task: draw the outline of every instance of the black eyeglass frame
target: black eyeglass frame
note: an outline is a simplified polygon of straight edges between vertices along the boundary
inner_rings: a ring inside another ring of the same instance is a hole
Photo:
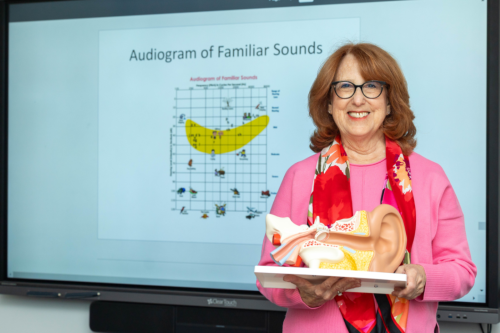
[[[385,86],[389,85],[384,81],[372,80],[368,81],[367,81],[360,85],[356,85],[353,83],[349,81],[336,81],[331,83],[331,87],[332,85],[335,92],[335,93],[339,98],[344,99],[348,99],[353,97],[356,92],[357,88],[359,87],[363,95],[367,98],[371,99],[375,99],[379,97],[382,93],[384,89],[384,85]],[[346,82],[351,84],[354,86],[354,90],[352,95],[348,97],[342,97],[338,95],[335,85],[341,82]],[[376,82],[381,84],[382,86],[382,90],[381,88],[380,94],[375,97],[369,97],[364,93],[363,88],[364,85],[371,82]]]

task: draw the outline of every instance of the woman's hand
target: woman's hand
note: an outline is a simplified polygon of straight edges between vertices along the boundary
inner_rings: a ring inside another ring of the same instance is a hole
[[[304,303],[311,307],[317,307],[332,299],[340,293],[353,288],[360,287],[361,283],[359,279],[347,278],[331,277],[319,284],[315,284],[309,281],[294,275],[285,275],[283,279],[284,281],[294,283],[297,287]]]
[[[392,295],[401,298],[412,300],[421,295],[424,291],[425,286],[426,282],[426,276],[424,268],[420,265],[412,264],[405,264],[397,269],[395,273],[407,274],[407,287],[405,288],[396,287]]]

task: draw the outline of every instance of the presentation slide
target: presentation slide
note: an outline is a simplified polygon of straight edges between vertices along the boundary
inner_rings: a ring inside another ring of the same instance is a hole
[[[99,239],[205,242],[214,243],[254,244],[263,238],[263,220],[271,205],[286,170],[304,154],[294,156],[292,147],[307,146],[311,128],[307,112],[297,113],[297,104],[305,111],[305,96],[320,65],[331,50],[348,36],[350,40],[359,40],[359,18],[340,19],[145,29],[101,31],[99,37],[99,164],[98,169]],[[177,225],[189,226],[189,232],[182,228]]]
[[[16,22],[9,23],[9,142],[8,275],[15,278],[241,290],[256,290],[253,268],[258,263],[265,230],[265,220],[288,167],[313,154],[308,145],[314,126],[308,114],[307,94],[323,62],[335,49],[347,42],[369,42],[379,45],[396,57],[407,79],[417,130],[417,153],[441,165],[451,181],[464,212],[469,243],[478,274],[473,290],[460,301],[485,303],[486,285],[486,2],[469,0],[397,1],[220,11]]]

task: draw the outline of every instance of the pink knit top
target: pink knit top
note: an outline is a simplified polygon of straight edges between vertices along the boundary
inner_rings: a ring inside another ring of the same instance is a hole
[[[463,214],[453,189],[442,168],[437,164],[413,152],[409,157],[412,176],[412,186],[416,209],[417,227],[411,255],[411,263],[421,265],[425,269],[427,280],[424,293],[410,304],[407,332],[434,332],[436,325],[436,312],[439,301],[452,301],[465,295],[473,286],[476,274],[476,267],[472,261],[466,237]],[[262,294],[272,302],[279,306],[288,308],[283,328],[284,332],[347,332],[344,322],[335,300],[330,301],[317,308],[309,308],[302,300],[297,289],[293,290],[264,288],[257,281],[257,286]],[[308,207],[318,153],[293,165],[286,173],[271,209],[271,213],[280,217],[290,217],[293,222],[300,225],[306,223]],[[363,210],[373,210],[379,203],[386,173],[385,159],[376,163],[367,165],[351,165],[350,183],[354,211]],[[275,248],[265,236],[259,265],[275,265],[269,254]]]

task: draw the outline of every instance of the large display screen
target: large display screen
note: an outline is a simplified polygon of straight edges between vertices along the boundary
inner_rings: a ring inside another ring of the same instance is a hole
[[[265,215],[269,212],[286,170],[293,164],[313,154],[308,143],[314,127],[308,115],[308,92],[322,63],[338,47],[347,42],[371,42],[385,49],[397,59],[407,79],[418,134],[416,152],[441,165],[452,183],[464,213],[469,244],[478,273],[474,289],[460,301],[484,303],[486,291],[486,119],[487,2],[476,0],[369,1],[353,3],[314,4],[312,0],[284,0],[291,5],[278,8],[265,1],[260,8],[184,12],[75,18],[74,14],[90,2],[52,3],[54,19],[29,19],[35,3],[10,6],[8,74],[8,278],[24,279],[243,290],[257,290],[253,270],[260,257],[265,228]],[[140,8],[142,2],[125,1]]]

